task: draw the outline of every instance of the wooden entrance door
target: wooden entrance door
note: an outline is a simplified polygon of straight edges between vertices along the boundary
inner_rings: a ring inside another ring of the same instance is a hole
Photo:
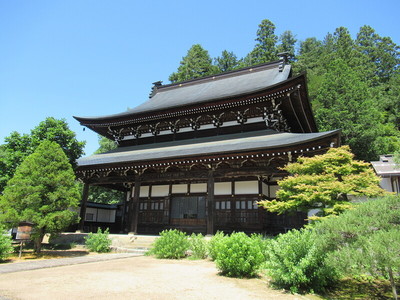
[[[174,196],[171,200],[171,224],[177,228],[181,229],[185,231],[204,231],[206,226],[206,196]]]

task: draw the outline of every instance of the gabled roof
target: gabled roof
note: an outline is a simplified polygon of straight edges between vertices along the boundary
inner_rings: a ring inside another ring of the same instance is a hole
[[[260,91],[286,80],[291,76],[291,65],[284,65],[283,60],[246,68],[193,80],[173,84],[157,86],[154,95],[141,105],[122,113],[97,117],[73,117],[82,123],[90,122],[94,123],[104,121],[156,111],[201,103],[212,102],[216,100],[239,96]]]
[[[280,133],[270,130],[263,130],[256,132],[251,132],[186,140],[128,147],[121,147],[106,153],[93,155],[88,157],[78,159],[78,167],[85,167],[123,163],[130,163],[148,161],[200,156],[205,155],[211,155],[237,153],[248,151],[267,150],[278,149],[282,147],[289,147],[306,143],[320,140],[324,138],[338,136],[339,130],[315,133]]]

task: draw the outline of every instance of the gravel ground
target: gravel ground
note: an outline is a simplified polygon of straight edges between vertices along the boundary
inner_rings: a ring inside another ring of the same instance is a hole
[[[260,279],[237,279],[220,276],[213,262],[201,260],[197,261],[185,260],[160,260],[150,257],[141,256],[73,265],[0,274],[0,299],[27,299],[32,300],[39,299],[43,300],[84,299],[143,299],[147,300],[180,299],[190,300],[199,299],[227,299],[231,300],[258,299],[286,299],[290,300],[299,299],[311,299],[304,296],[287,294],[281,291],[273,290],[267,287],[267,283]]]

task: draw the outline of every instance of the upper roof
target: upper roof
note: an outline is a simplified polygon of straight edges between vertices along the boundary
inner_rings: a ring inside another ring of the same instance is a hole
[[[288,79],[291,74],[291,65],[285,65],[283,60],[273,62],[259,65],[238,70],[173,84],[157,86],[154,90],[155,94],[144,103],[134,108],[122,113],[96,117],[73,117],[82,123],[110,120],[131,115],[136,115],[144,113],[200,103],[212,102],[216,100],[239,96],[263,90]]]
[[[142,162],[147,161],[189,157],[193,157],[207,155],[245,152],[251,150],[259,150],[278,149],[320,140],[327,137],[340,135],[338,130],[315,133],[280,133],[270,130],[264,130],[256,132],[251,132],[186,140],[128,147],[121,147],[103,154],[98,154],[78,159],[78,167],[123,163]]]
[[[400,176],[400,167],[396,166],[393,155],[381,155],[379,161],[372,161],[371,163],[377,174],[378,175],[383,177],[394,176]]]

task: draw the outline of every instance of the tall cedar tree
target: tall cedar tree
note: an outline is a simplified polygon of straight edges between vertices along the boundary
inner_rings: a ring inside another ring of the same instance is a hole
[[[34,243],[34,249],[38,254],[41,250],[41,243],[46,233],[57,233],[63,230],[72,223],[77,222],[77,213],[70,210],[78,206],[80,195],[79,190],[75,181],[75,176],[71,165],[67,157],[61,148],[56,142],[44,141],[36,148],[35,152],[27,157],[17,169],[13,178],[8,183],[0,200],[0,214],[2,221],[14,226],[23,221],[33,222],[34,228],[31,238]]]
[[[186,56],[181,59],[180,65],[177,72],[172,73],[168,79],[173,83],[193,79],[202,77],[218,73],[218,68],[212,64],[212,60],[207,50],[206,50],[199,44],[194,44],[188,51]]]
[[[278,182],[280,188],[277,193],[277,199],[271,200],[266,200],[259,202],[264,208],[271,212],[282,213],[301,210],[306,212],[312,209],[320,209],[319,215],[310,219],[317,219],[331,215],[335,215],[353,207],[347,195],[373,197],[386,194],[378,185],[380,180],[375,174],[368,163],[355,160],[348,146],[343,146],[339,148],[330,148],[326,154],[310,157],[300,157],[296,163],[290,163],[282,169],[286,171],[291,175]]]
[[[264,19],[260,24],[257,33],[256,41],[257,43],[254,48],[247,56],[244,60],[244,65],[248,66],[275,61],[277,58],[277,45],[278,37],[275,33],[276,26],[268,19]]]

